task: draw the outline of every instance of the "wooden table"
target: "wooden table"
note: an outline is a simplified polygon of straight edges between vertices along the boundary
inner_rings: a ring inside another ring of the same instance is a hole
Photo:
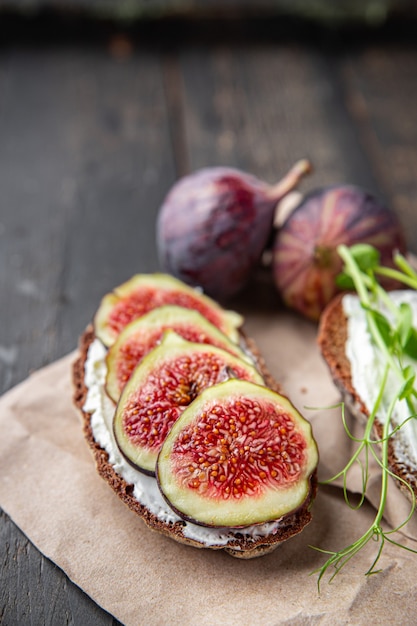
[[[346,181],[369,188],[397,211],[406,228],[410,250],[417,252],[417,48],[411,37],[368,35],[355,42],[342,33],[287,34],[281,24],[254,26],[226,24],[198,26],[174,23],[123,33],[106,25],[95,38],[91,30],[67,32],[62,43],[59,31],[42,31],[42,38],[25,26],[4,37],[0,52],[0,389],[3,393],[36,369],[75,349],[80,332],[89,321],[102,295],[134,273],[158,270],[154,238],[155,215],[167,191],[178,176],[205,165],[226,164],[237,166],[274,183],[299,157],[310,157],[315,171],[303,185],[304,189]],[[3,512],[0,517],[0,622],[4,624],[108,624],[116,622],[46,560]]]

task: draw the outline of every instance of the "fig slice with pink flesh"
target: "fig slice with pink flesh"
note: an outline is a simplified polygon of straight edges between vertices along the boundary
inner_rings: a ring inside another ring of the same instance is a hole
[[[156,274],[138,274],[133,277],[104,296],[94,318],[94,330],[97,337],[108,347],[113,343],[123,328],[130,322],[140,317],[151,310],[166,304],[172,304],[199,311],[206,318],[223,332],[233,341],[238,342],[238,328],[243,324],[243,319],[237,312],[225,310],[213,300],[194,288],[167,274]]]
[[[106,382],[106,392],[116,404],[126,383],[132,375],[134,369],[147,353],[159,343],[165,331],[169,329],[174,330],[178,335],[191,342],[215,345],[240,358],[251,362],[249,356],[235,343],[197,311],[174,305],[167,305],[156,308],[130,323],[124,328],[108,351],[106,358],[107,371]]]
[[[297,510],[311,495],[311,479],[318,464],[318,452],[309,422],[302,417],[287,398],[266,387],[238,379],[231,379],[204,390],[182,414],[172,427],[163,444],[157,460],[157,478],[160,490],[172,509],[184,519],[203,526],[228,527],[242,527],[277,520]]]
[[[116,408],[113,425],[114,434],[118,446],[125,457],[133,466],[147,474],[154,475],[157,456],[164,440],[175,422],[185,409],[204,388],[225,380],[231,376],[255,382],[260,386],[265,382],[254,366],[222,349],[208,344],[201,344],[187,341],[171,330],[164,332],[163,340],[146,355],[138,365],[123,390]]]

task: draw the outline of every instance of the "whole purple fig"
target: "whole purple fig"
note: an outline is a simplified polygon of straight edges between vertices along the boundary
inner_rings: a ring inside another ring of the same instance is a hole
[[[366,243],[374,246],[380,252],[382,265],[393,266],[393,253],[396,249],[405,254],[406,249],[405,238],[401,225],[397,217],[391,210],[384,206],[371,194],[355,186],[343,185],[313,190],[302,199],[277,232],[273,248],[273,270],[275,283],[285,303],[308,318],[318,320],[323,310],[338,291],[336,279],[342,268],[342,261],[337,252],[338,245],[343,244],[348,246],[359,243]]]
[[[182,178],[173,186],[160,209],[157,224],[157,245],[160,261],[164,270],[191,285],[200,287],[210,296],[223,300],[239,292],[246,284],[252,270],[259,261],[272,231],[276,204],[298,183],[302,176],[311,169],[308,160],[300,160],[277,185],[272,186],[251,175],[236,169],[224,167],[211,167],[202,169]]]

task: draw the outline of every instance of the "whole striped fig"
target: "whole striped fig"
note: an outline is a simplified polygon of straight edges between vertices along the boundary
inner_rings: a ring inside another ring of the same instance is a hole
[[[357,187],[345,185],[328,187],[314,190],[303,198],[276,233],[273,249],[273,271],[275,283],[286,305],[296,310],[308,318],[318,320],[325,306],[339,290],[335,280],[342,268],[342,262],[337,252],[338,244],[351,245],[357,243],[367,243],[374,246],[380,252],[382,264],[392,266],[393,262],[392,257],[395,250],[405,253],[406,249],[405,237],[400,223],[397,217],[391,210],[384,206],[372,195]]]
[[[179,180],[170,191],[160,209],[157,224],[157,245],[160,261],[164,270],[192,286],[199,286],[209,295],[221,301],[237,293],[246,285],[252,270],[258,263],[272,232],[276,205],[287,193],[295,187],[303,175],[310,170],[309,161],[300,160],[277,185],[272,186],[251,175],[236,169],[224,167],[211,167],[199,170]]]

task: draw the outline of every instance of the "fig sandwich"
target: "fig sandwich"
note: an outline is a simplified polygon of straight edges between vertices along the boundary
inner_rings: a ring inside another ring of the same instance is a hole
[[[357,294],[345,293],[336,297],[328,304],[321,317],[318,335],[318,344],[335,384],[339,390],[346,405],[354,417],[364,424],[368,420],[377,402],[379,404],[373,424],[375,442],[384,438],[384,427],[392,400],[399,386],[394,372],[389,373],[380,401],[378,397],[381,393],[381,383],[384,379],[385,359],[373,340],[366,319],[366,310]],[[417,427],[415,419],[410,419],[413,412],[405,398],[399,397],[389,418],[391,422],[388,444],[388,469],[397,479],[396,483],[410,499],[417,498]],[[405,304],[413,313],[413,326],[417,327],[417,292],[413,290],[401,290],[389,291],[390,302],[400,310]],[[416,358],[408,358],[405,353],[401,358],[401,367],[412,367],[415,373],[417,367]],[[415,332],[408,341],[415,343]],[[417,348],[417,343],[414,347],[414,353]]]
[[[179,542],[201,548],[224,550],[233,556],[246,559],[266,554],[302,530],[311,521],[311,509],[317,489],[318,451],[309,422],[302,417],[270,374],[255,344],[242,330],[243,319],[239,314],[226,310],[201,292],[166,274],[141,274],[134,277],[103,298],[92,323],[81,336],[78,357],[73,366],[74,400],[83,417],[85,437],[94,454],[98,472],[127,506],[141,517],[148,527]]]

